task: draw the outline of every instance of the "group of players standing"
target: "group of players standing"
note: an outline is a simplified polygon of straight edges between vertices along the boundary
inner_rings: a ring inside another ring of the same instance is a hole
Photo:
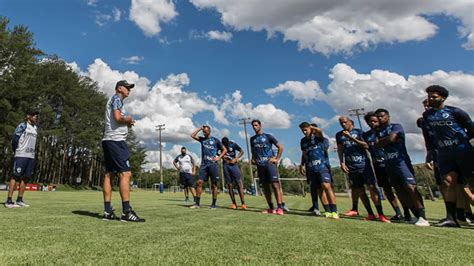
[[[365,220],[379,220],[386,223],[405,220],[418,226],[431,226],[426,219],[423,199],[417,188],[414,170],[405,145],[405,135],[402,125],[390,122],[389,110],[379,109],[364,116],[370,130],[366,132],[356,128],[352,120],[343,116],[338,119],[342,130],[335,135],[341,170],[347,175],[351,190],[353,204],[346,216],[358,216],[358,199],[360,198],[368,214]],[[443,105],[449,94],[445,88],[434,84],[426,89],[428,95],[423,116],[417,122],[422,129],[427,149],[427,165],[433,169],[445,203],[447,216],[436,225],[457,228],[473,219],[469,203],[474,201],[468,182],[474,178],[474,125],[468,114],[459,108]],[[211,128],[206,125],[195,130],[190,136],[201,143],[202,158],[195,190],[193,176],[196,171],[196,164],[184,147],[173,163],[180,172],[181,185],[190,190],[194,198],[194,203],[190,208],[199,209],[204,181],[210,180],[212,195],[211,210],[216,209],[218,190],[218,162],[222,160],[225,180],[232,202],[231,209],[237,209],[233,183],[236,184],[241,201],[240,209],[247,209],[238,161],[245,154],[239,145],[225,137],[220,140],[211,135]],[[129,129],[135,122],[124,108],[123,101],[129,94],[134,85],[122,80],[116,83],[115,94],[107,102],[105,116],[105,128],[102,143],[106,173],[103,181],[104,220],[117,220],[111,204],[111,177],[118,174],[120,194],[122,199],[122,213],[120,220],[126,222],[144,222],[131,207],[129,182],[131,177],[130,154],[125,141]],[[312,202],[311,211],[321,216],[317,202],[320,197],[326,218],[339,219],[328,154],[329,141],[317,125],[304,122],[299,125],[304,137],[300,140],[301,155],[300,173],[306,176],[310,187]],[[251,163],[256,165],[258,177],[268,206],[262,213],[283,215],[285,209],[277,169],[284,148],[273,135],[263,132],[261,121],[254,119],[251,123],[255,135],[250,138],[251,152]],[[14,170],[5,204],[6,208],[29,207],[23,200],[25,181],[33,175],[37,127],[38,111],[29,111],[26,120],[18,126],[13,137],[13,148],[15,152]],[[382,189],[396,214],[390,220],[385,217],[376,184]],[[11,201],[16,181],[20,181],[20,189],[16,202]],[[373,212],[366,190],[370,191],[370,197],[375,205],[378,217]],[[402,214],[397,202],[397,196],[404,210]],[[278,205],[272,202],[272,191]],[[277,148],[276,155],[273,146]],[[411,218],[410,211],[415,217]]]

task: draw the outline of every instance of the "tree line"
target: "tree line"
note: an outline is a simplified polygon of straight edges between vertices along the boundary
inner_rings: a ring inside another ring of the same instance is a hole
[[[1,137],[0,146],[0,167],[1,181],[5,182],[12,174],[13,154],[11,143],[12,136],[17,125],[24,120],[26,111],[33,108],[40,111],[37,144],[34,183],[77,184],[92,186],[100,185],[104,174],[103,157],[101,146],[104,118],[105,106],[107,99],[106,95],[99,91],[96,83],[89,78],[78,74],[69,67],[65,62],[55,55],[47,55],[35,46],[33,35],[26,26],[18,25],[9,28],[9,19],[0,16],[0,114],[0,133]],[[141,166],[145,161],[145,149],[139,145],[136,136],[132,132],[127,141],[130,147],[132,171],[138,179],[141,172]]]

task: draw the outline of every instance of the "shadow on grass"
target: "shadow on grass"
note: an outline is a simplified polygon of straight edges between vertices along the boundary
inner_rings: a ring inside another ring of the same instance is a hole
[[[94,218],[101,219],[103,218],[101,214],[100,213],[96,213],[88,211],[80,210],[74,210],[76,211],[72,211],[72,213],[77,215],[93,217]]]

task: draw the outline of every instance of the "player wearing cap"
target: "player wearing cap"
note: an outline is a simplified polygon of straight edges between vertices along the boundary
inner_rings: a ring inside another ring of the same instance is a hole
[[[179,177],[181,186],[183,186],[185,197],[185,202],[189,202],[189,190],[190,190],[194,200],[193,202],[197,201],[196,200],[196,193],[194,187],[194,178],[196,167],[195,161],[192,156],[187,153],[186,147],[181,147],[181,154],[174,159],[173,164],[179,172]]]
[[[277,165],[281,157],[283,150],[283,146],[270,134],[264,133],[262,129],[261,122],[258,120],[253,120],[251,124],[255,133],[255,135],[251,137],[250,141],[252,154],[252,164],[256,164],[260,184],[262,185],[265,197],[269,208],[262,213],[283,215],[283,201],[277,171]],[[272,200],[272,187],[277,203],[277,209],[275,210]],[[276,155],[274,153],[272,147],[273,145],[277,147],[278,151]]]
[[[37,125],[36,127],[39,111],[32,110],[26,113],[26,120],[17,126],[12,139],[12,146],[14,153],[13,177],[10,179],[7,197],[7,201],[5,203],[5,207],[7,208],[30,207],[23,200],[26,184],[29,179],[33,176],[34,165],[35,161],[35,151],[37,135]],[[20,184],[16,202],[12,201],[13,192],[18,181]]]
[[[444,103],[450,92],[444,87],[437,85],[433,85],[426,88],[430,108],[423,113],[423,117],[427,129],[432,131],[435,140],[427,143],[427,150],[436,149],[438,152],[438,161],[440,174],[442,177],[443,183],[446,187],[445,192],[445,198],[447,210],[447,215],[446,220],[440,222],[437,226],[450,227],[455,227],[459,226],[456,219],[465,219],[463,206],[466,200],[466,195],[472,197],[471,191],[468,186],[468,179],[474,177],[474,150],[472,146],[474,135],[474,125],[469,115],[461,109],[456,107],[445,105]],[[456,193],[463,190],[466,194],[462,193]],[[457,206],[460,211],[455,211]]]
[[[218,167],[217,162],[222,159],[222,158],[227,151],[225,147],[221,144],[220,140],[212,136],[211,135],[211,129],[209,125],[204,125],[201,127],[196,129],[190,136],[201,143],[201,150],[202,154],[201,159],[201,165],[199,171],[199,177],[197,182],[196,193],[196,199],[195,203],[191,208],[200,208],[200,199],[202,191],[203,182],[210,179],[211,184],[212,198],[212,202],[210,208],[211,210],[215,210],[217,207],[216,205],[218,190],[217,186],[219,178],[218,173]],[[198,136],[198,134],[201,130],[203,132],[203,136]]]
[[[135,122],[132,117],[124,108],[123,100],[129,96],[130,90],[135,86],[125,80],[121,80],[116,83],[114,96],[110,97],[106,105],[105,118],[105,123],[104,136],[102,140],[102,146],[104,153],[104,157],[106,172],[103,183],[104,211],[103,220],[115,220],[117,218],[113,211],[111,204],[112,192],[111,182],[110,180],[112,175],[118,175],[119,179],[119,188],[122,201],[122,214],[120,220],[124,222],[145,222],[145,219],[140,218],[132,208],[130,204],[130,180],[131,176],[130,155],[126,140],[128,133],[128,127],[133,126]]]
[[[234,184],[237,185],[239,195],[241,202],[241,209],[245,210],[246,208],[243,189],[243,186],[241,178],[241,173],[239,167],[237,163],[244,154],[243,150],[241,148],[238,144],[233,141],[229,140],[226,136],[222,138],[222,143],[227,150],[227,153],[223,157],[223,163],[225,182],[227,186],[232,203],[230,207],[232,209],[237,209],[237,206],[234,193]]]

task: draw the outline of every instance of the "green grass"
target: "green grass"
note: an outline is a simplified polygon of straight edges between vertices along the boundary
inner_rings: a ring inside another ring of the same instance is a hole
[[[474,228],[453,229],[435,228],[420,228],[405,224],[387,224],[351,219],[330,220],[307,215],[303,210],[309,208],[309,197],[285,197],[286,203],[293,212],[283,216],[259,214],[265,203],[262,197],[247,197],[248,211],[238,211],[222,208],[212,211],[205,207],[195,210],[183,207],[182,193],[160,193],[140,191],[132,193],[132,204],[139,215],[147,219],[147,223],[139,224],[99,220],[102,210],[102,194],[96,191],[58,192],[27,192],[24,199],[33,207],[18,209],[0,208],[1,241],[0,264],[182,264],[373,264],[473,264],[472,259]],[[432,221],[441,218],[443,213],[442,202],[427,202],[427,214]],[[349,208],[350,200],[346,198],[338,198],[340,212]],[[218,202],[221,206],[227,206],[230,202],[227,195],[220,194]],[[121,208],[118,193],[114,193],[113,202],[119,213]],[[387,215],[393,215],[391,208],[384,202]],[[202,200],[204,205],[211,201],[207,194]],[[0,192],[0,197],[5,198],[6,192]]]

